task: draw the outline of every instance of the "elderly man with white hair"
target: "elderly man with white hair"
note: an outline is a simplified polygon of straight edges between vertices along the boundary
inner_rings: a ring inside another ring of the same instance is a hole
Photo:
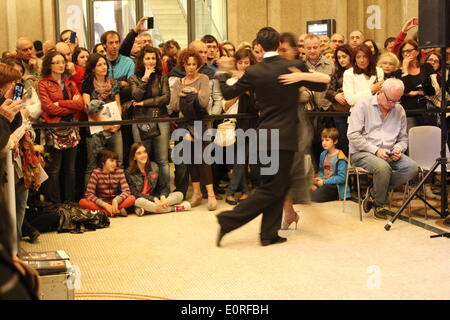
[[[417,163],[404,154],[408,145],[406,114],[399,102],[404,92],[404,86],[402,81],[397,79],[389,79],[384,82],[382,87],[376,95],[364,98],[357,102],[351,111],[347,134],[350,144],[351,163],[355,166],[361,167],[373,174],[373,187],[369,187],[366,197],[363,202],[363,208],[366,213],[374,207],[375,218],[386,219],[386,213],[383,207],[387,202],[388,191],[397,187],[414,178],[418,173],[418,167]]]
[[[35,49],[33,43],[31,39],[25,37],[21,37],[16,40],[16,51],[17,55],[21,62],[25,70],[25,75],[30,75],[40,77],[40,72],[42,64],[42,59],[37,58]]]

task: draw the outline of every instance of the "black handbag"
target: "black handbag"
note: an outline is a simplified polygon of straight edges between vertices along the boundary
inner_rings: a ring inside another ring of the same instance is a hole
[[[152,138],[160,136],[160,132],[159,128],[158,123],[154,122],[149,122],[147,123],[137,124],[141,141],[147,140]]]
[[[160,132],[159,128],[158,123],[154,122],[148,122],[146,123],[137,124],[141,140],[141,141],[148,140],[152,138],[160,136]],[[147,120],[157,118],[160,116],[160,108],[141,108],[134,111],[134,117],[133,115],[134,120]]]

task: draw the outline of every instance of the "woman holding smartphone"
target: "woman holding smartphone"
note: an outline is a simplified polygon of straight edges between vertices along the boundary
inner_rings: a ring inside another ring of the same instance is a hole
[[[22,100],[24,109],[21,111],[22,115],[32,123],[36,123],[38,121],[41,114],[42,113],[41,102],[37,93],[37,92],[33,86],[33,80],[25,76],[25,71],[23,66],[20,61],[14,58],[9,58],[3,61],[7,65],[11,66],[20,73],[22,78],[18,83],[23,85],[22,93],[18,100]]]
[[[128,80],[130,85],[132,100],[132,119],[151,120],[157,118],[170,118],[166,107],[170,100],[170,93],[168,79],[167,75],[162,75],[162,68],[159,50],[149,46],[145,46],[136,58],[135,74]],[[140,132],[139,125],[132,125],[134,142],[143,142],[148,149],[153,151],[149,153],[154,155],[154,161],[158,164],[160,177],[158,181],[161,195],[167,197],[170,192],[169,158],[168,154],[170,135],[170,122],[160,122],[155,124],[158,128],[160,135],[143,140]]]

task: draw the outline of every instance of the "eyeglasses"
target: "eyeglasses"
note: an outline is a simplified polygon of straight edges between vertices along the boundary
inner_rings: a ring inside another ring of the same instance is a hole
[[[416,50],[417,49],[408,49],[404,50],[400,53],[402,53],[402,55],[408,54]]]
[[[439,60],[437,59],[428,59],[427,62],[434,63],[439,63]]]
[[[382,91],[388,103],[395,104],[399,102],[398,100],[391,100],[387,95],[383,89]]]

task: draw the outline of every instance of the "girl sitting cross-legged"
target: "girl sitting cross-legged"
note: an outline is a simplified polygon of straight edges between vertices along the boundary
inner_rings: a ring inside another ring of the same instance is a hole
[[[118,215],[127,216],[126,208],[133,206],[136,198],[130,194],[130,189],[125,176],[123,169],[117,167],[118,153],[105,149],[99,152],[97,161],[98,167],[92,171],[87,186],[85,194],[85,199],[80,199],[79,204],[82,209],[96,210],[100,210],[113,217]]]
[[[135,205],[135,212],[138,216],[142,216],[147,213],[165,213],[175,211],[183,211],[190,210],[191,207],[189,201],[183,201],[183,192],[176,192],[170,193],[166,196],[162,195],[158,198],[159,195],[154,191],[158,180],[158,166],[149,160],[149,155],[146,146],[140,142],[137,142],[132,145],[129,158],[130,159],[129,166],[126,172],[126,178],[130,187],[132,195],[136,198]]]

